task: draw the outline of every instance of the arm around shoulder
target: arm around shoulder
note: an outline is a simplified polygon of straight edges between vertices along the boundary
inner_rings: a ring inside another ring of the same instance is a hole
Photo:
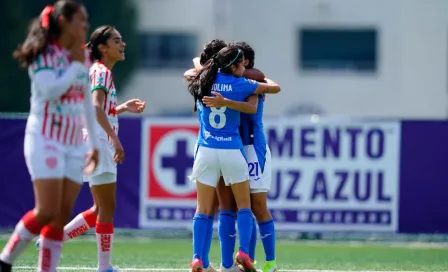
[[[258,83],[258,85],[254,93],[257,94],[269,94],[267,93],[274,94],[279,93],[281,90],[280,86],[277,83],[270,79],[267,78],[265,79],[266,83]]]

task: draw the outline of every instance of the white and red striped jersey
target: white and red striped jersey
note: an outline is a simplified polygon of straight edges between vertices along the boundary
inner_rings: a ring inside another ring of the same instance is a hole
[[[105,92],[105,97],[104,102],[103,109],[107,116],[110,125],[117,135],[119,126],[117,113],[116,109],[117,105],[117,95],[113,78],[111,70],[109,69],[102,63],[97,61],[92,66],[90,69],[89,75],[91,86],[91,91],[100,90]],[[96,132],[99,139],[106,139],[110,142],[110,138],[101,126],[96,121]]]
[[[39,133],[48,139],[54,140],[66,145],[78,145],[83,142],[82,133],[82,129],[85,125],[85,118],[94,118],[93,113],[93,109],[86,107],[85,95],[89,95],[86,98],[90,100],[90,95],[86,90],[88,87],[88,79],[87,70],[80,62],[71,62],[68,51],[56,44],[50,44],[45,53],[40,54],[28,70],[31,81],[31,97],[30,101],[31,105],[26,130],[27,133]],[[94,131],[94,128],[88,120],[86,125]]]

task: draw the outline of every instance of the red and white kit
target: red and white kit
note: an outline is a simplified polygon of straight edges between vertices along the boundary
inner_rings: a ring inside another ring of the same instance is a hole
[[[26,128],[24,150],[26,162],[32,179],[64,178],[65,177],[77,182],[82,182],[82,175],[85,162],[86,148],[82,148],[83,143],[82,130],[85,126],[90,133],[95,133],[95,117],[91,101],[91,96],[88,86],[88,79],[87,70],[83,63],[70,60],[69,52],[55,44],[51,44],[46,52],[39,55],[35,62],[29,66],[29,74],[31,81],[31,107]],[[93,147],[98,147],[98,141],[91,139],[89,144]]]
[[[100,62],[95,62],[90,69],[89,75],[91,86],[91,91],[104,91],[105,95],[103,109],[108,119],[110,125],[117,135],[119,126],[117,113],[116,109],[117,105],[117,94],[111,70],[106,67],[105,65]],[[97,167],[92,174],[85,178],[90,184],[90,186],[116,182],[117,166],[113,159],[115,152],[111,142],[111,139],[97,121],[96,123],[96,131],[95,138],[98,139],[100,151],[100,159]],[[88,138],[93,138],[86,135],[84,136]]]

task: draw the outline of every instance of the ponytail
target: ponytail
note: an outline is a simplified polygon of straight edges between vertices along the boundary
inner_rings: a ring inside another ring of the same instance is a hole
[[[27,37],[23,43],[16,48],[13,53],[13,57],[18,60],[21,67],[26,67],[33,63],[37,59],[38,55],[46,52],[49,44],[58,39],[62,31],[58,21],[59,17],[61,16],[65,17],[67,21],[71,21],[75,13],[81,8],[82,5],[73,0],[63,0],[58,2],[53,6],[49,5],[44,8],[40,15],[34,19],[30,25]]]
[[[188,85],[188,89],[189,93],[193,96],[195,104],[194,111],[198,110],[196,104],[198,100],[202,103],[202,98],[205,96],[210,96],[212,87],[217,75],[219,69],[217,60],[215,55],[210,59],[208,60],[198,72],[196,76],[190,81]]]

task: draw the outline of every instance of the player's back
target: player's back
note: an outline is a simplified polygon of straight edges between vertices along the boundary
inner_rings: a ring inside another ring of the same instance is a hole
[[[258,103],[257,112],[254,114],[247,114],[241,113],[241,123],[239,129],[243,145],[252,145],[257,144],[266,145],[266,138],[264,133],[263,118],[264,105],[265,95],[258,95]]]
[[[238,149],[242,147],[242,142],[239,133],[238,128],[240,124],[240,112],[226,107],[216,108],[209,108],[204,106],[201,101],[197,101],[198,114],[200,123],[200,130],[198,140],[198,144],[201,146],[206,146],[211,148],[226,149]],[[228,74],[218,73],[215,81],[212,87],[212,91],[220,93],[224,97],[236,101],[243,101],[254,92],[257,87],[257,83],[242,77],[238,78]]]

